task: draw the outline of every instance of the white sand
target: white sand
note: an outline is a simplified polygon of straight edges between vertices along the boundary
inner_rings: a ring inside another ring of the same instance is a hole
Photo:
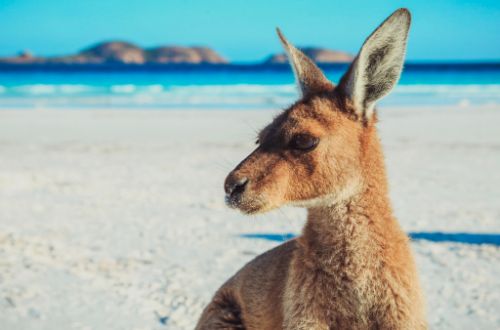
[[[238,235],[253,233],[297,233],[303,224],[304,210],[288,209],[252,218],[246,217],[224,207],[222,185],[225,175],[252,149],[256,130],[272,117],[273,111],[76,111],[0,111],[0,329],[191,329],[216,288],[247,261],[279,243],[267,240],[243,238]],[[435,232],[500,233],[500,107],[449,109],[384,109],[381,114],[380,131],[385,148],[395,212],[407,232]],[[428,303],[431,329],[500,329],[500,247],[441,242],[417,241],[413,245]]]

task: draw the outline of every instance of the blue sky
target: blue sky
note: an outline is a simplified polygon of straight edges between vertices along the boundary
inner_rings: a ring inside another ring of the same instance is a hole
[[[407,58],[413,60],[473,60],[500,60],[500,0],[463,1],[455,0],[411,1],[375,0],[327,1],[299,0],[276,1],[268,0],[180,0],[176,1],[166,0],[0,0],[0,55],[12,55],[23,49],[29,49],[37,54],[46,55],[72,53],[97,41],[115,39],[129,40],[142,46],[151,46],[167,44],[186,45],[209,45],[234,62],[257,61],[281,49],[273,28],[280,26],[288,38],[299,46],[316,45],[356,53],[365,37],[387,16],[398,7],[408,7],[413,13],[413,22]]]

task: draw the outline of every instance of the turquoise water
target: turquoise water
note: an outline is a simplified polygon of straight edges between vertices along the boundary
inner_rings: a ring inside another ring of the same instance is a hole
[[[202,108],[213,109],[226,108],[230,109],[249,108],[278,108],[285,107],[296,99],[297,93],[290,70],[286,67],[278,69],[259,67],[255,69],[247,68],[239,68],[200,70],[191,69],[136,71],[52,71],[0,72],[0,108],[95,108],[108,107],[140,109],[147,108]],[[405,105],[447,105],[500,104],[500,67],[494,65],[489,67],[455,67],[439,68],[422,66],[406,69],[399,84],[391,95],[382,100],[381,104],[386,106]],[[345,67],[326,68],[326,74],[333,81],[337,83]]]

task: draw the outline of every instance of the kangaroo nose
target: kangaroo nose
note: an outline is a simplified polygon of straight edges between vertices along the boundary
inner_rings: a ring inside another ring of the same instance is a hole
[[[224,186],[225,191],[228,196],[231,196],[243,193],[248,182],[248,178],[247,177],[239,178],[233,175],[230,175],[226,180]]]

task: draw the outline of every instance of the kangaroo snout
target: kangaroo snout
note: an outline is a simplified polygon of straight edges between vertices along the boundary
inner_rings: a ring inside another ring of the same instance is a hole
[[[224,188],[226,195],[225,200],[227,205],[231,207],[238,207],[241,201],[241,197],[245,191],[247,185],[250,180],[246,177],[238,174],[233,171],[227,177],[224,184]]]
[[[227,196],[230,196],[243,193],[248,182],[249,181],[247,177],[240,177],[234,174],[235,173],[230,173],[226,179],[224,185],[224,189],[226,193]]]

